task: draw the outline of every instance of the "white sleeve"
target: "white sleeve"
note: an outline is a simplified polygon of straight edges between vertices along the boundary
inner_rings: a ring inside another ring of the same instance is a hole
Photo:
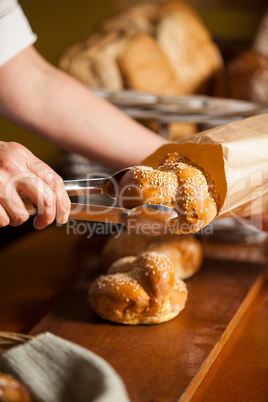
[[[12,0],[0,0],[0,66],[9,60],[22,50],[32,44],[36,41],[37,37],[32,31],[27,19],[24,14],[20,6],[16,1]]]

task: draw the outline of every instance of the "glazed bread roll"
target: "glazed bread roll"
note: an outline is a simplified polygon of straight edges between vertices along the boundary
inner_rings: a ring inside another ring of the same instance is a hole
[[[118,259],[129,256],[136,256],[141,253],[149,251],[157,252],[165,255],[173,261],[175,271],[175,275],[181,279],[185,279],[188,278],[198,271],[202,262],[202,250],[199,243],[194,236],[188,235],[166,235],[154,237],[150,236],[142,236],[136,235],[127,231],[123,231],[119,237],[115,236],[111,236],[106,243],[103,249],[102,256],[103,266],[108,267]]]
[[[0,372],[0,401],[3,402],[30,402],[31,400],[30,396],[27,390],[16,380],[11,376]]]
[[[89,292],[89,301],[94,310],[103,318],[119,323],[132,325],[143,324],[154,324],[167,321],[175,317],[184,308],[187,297],[187,289],[185,283],[174,275],[174,266],[171,260],[166,256],[162,254],[154,252],[145,252],[135,257],[130,256],[117,260],[110,268],[107,275],[102,275],[93,282]]]
[[[118,237],[111,237],[108,241],[103,252],[105,264],[111,264],[106,275],[102,275],[93,282],[88,294],[89,302],[96,313],[105,319],[119,323],[132,325],[143,324],[155,324],[164,322],[176,317],[184,307],[187,299],[187,288],[182,279],[190,276],[200,268],[202,260],[202,251],[200,246],[193,236],[183,236],[169,235],[156,238],[137,236],[125,231]]]
[[[214,181],[208,173],[189,159],[176,153],[166,155],[159,164],[156,169],[146,166],[138,166],[130,168],[128,172],[123,176],[119,183],[119,205],[129,209],[146,204],[162,204],[174,208],[178,213],[178,217],[171,232],[178,234],[197,232],[214,219],[218,212],[220,201],[220,197]]]

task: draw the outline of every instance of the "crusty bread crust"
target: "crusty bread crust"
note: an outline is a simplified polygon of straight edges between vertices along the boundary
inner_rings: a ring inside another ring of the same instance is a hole
[[[118,59],[120,70],[127,87],[134,90],[141,90],[162,95],[173,94],[171,95],[181,94],[181,95],[186,93],[177,83],[176,77],[163,51],[153,37],[144,33],[140,33],[130,40],[127,48]]]
[[[102,275],[94,281],[88,293],[89,301],[94,310],[103,318],[119,323],[132,325],[143,324],[154,324],[163,322],[175,317],[184,308],[187,298],[187,289],[185,283],[174,274],[174,264],[166,255],[151,251],[139,254],[137,257],[125,257],[116,261],[109,270],[107,275]]]
[[[149,236],[142,236],[136,235],[125,230],[119,236],[111,236],[107,241],[103,249],[102,256],[103,265],[108,268],[119,259],[126,257],[129,258],[133,258],[142,253],[148,251],[153,251],[165,255],[173,261],[175,276],[184,279],[188,278],[198,271],[202,262],[202,249],[199,243],[193,235],[177,235]]]
[[[208,82],[213,79],[218,70],[222,68],[223,64],[219,49],[212,41],[208,31],[193,8],[182,2],[173,0],[157,4],[144,4],[133,7],[103,22],[98,33],[71,47],[61,56],[60,67],[91,87],[119,91],[127,88],[135,90],[149,91],[158,94],[187,94],[199,91],[204,92],[208,90]]]
[[[146,166],[139,166],[131,168],[122,178],[119,183],[119,200],[120,206],[127,208],[133,208],[137,206],[148,204],[162,204],[174,208],[178,213],[178,217],[174,223],[173,233],[180,234],[195,233],[201,229],[214,219],[217,214],[220,203],[220,198],[214,181],[208,173],[189,159],[176,153],[170,153],[159,164],[156,169]]]
[[[104,262],[110,266],[106,275],[102,275],[93,282],[88,294],[89,302],[93,308],[102,318],[119,323],[132,325],[143,324],[155,324],[164,322],[176,317],[184,307],[187,299],[187,288],[182,279],[190,277],[200,268],[202,261],[202,249],[197,240],[191,235],[186,236],[168,235],[156,237],[147,237],[134,235],[124,230],[119,237],[109,237],[103,252]]]

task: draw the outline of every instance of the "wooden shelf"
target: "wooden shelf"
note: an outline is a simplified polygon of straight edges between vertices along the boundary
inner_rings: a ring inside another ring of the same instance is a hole
[[[122,378],[132,401],[188,401],[199,396],[203,392],[201,400],[205,400],[210,391],[211,384],[204,387],[210,374],[214,371],[217,364],[221,367],[222,357],[244,319],[262,292],[266,277],[266,261],[261,259],[252,262],[214,258],[211,247],[200,271],[194,276],[186,281],[189,292],[189,297],[185,308],[181,314],[171,321],[160,325],[144,326],[126,326],[110,323],[97,317],[87,304],[87,292],[91,281],[98,271],[99,253],[105,238],[101,237],[82,242],[80,237],[67,235],[64,228],[52,227],[42,232],[33,233],[2,251],[0,257],[4,268],[4,293],[0,292],[0,305],[2,309],[0,321],[1,329],[27,332],[27,328],[33,327],[29,334],[36,335],[47,330],[91,350],[104,358],[115,368]],[[258,331],[267,331],[267,327],[259,321]],[[221,396],[226,391],[229,396],[227,383],[221,388]],[[243,342],[243,337],[238,337],[234,346],[238,350],[239,341]],[[264,355],[259,360],[261,371],[262,367],[260,361],[265,359]],[[231,381],[231,386],[236,387],[235,381]],[[232,362],[232,353],[228,359]]]

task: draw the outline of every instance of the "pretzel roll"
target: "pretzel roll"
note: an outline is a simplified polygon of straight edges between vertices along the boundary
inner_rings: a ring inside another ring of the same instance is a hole
[[[31,400],[30,396],[28,392],[23,386],[21,383],[16,380],[11,376],[0,372],[0,401],[3,402],[30,402]]]
[[[118,236],[111,236],[107,241],[103,249],[102,256],[103,264],[107,267],[120,258],[132,255],[132,256],[136,256],[141,253],[149,251],[153,251],[165,255],[171,259],[174,265],[175,275],[176,276],[182,279],[188,278],[198,271],[202,262],[202,250],[198,241],[192,235],[167,235],[155,237],[144,236],[140,236],[124,231]]]
[[[214,219],[217,214],[220,203],[219,195],[214,181],[208,173],[189,159],[176,153],[166,155],[155,169],[145,166],[139,166],[131,168],[122,178],[119,183],[119,201],[121,205],[126,208],[131,208],[146,204],[162,204],[174,208],[178,213],[178,217],[174,223],[172,232],[178,234],[196,232],[205,226]]]
[[[154,324],[167,321],[175,317],[184,308],[187,297],[187,288],[183,281],[175,277],[174,272],[174,264],[167,256],[154,252],[145,252],[136,257],[126,257],[118,260],[111,266],[108,275],[102,275],[93,282],[88,295],[91,306],[101,317],[118,323],[134,325],[141,324]]]

